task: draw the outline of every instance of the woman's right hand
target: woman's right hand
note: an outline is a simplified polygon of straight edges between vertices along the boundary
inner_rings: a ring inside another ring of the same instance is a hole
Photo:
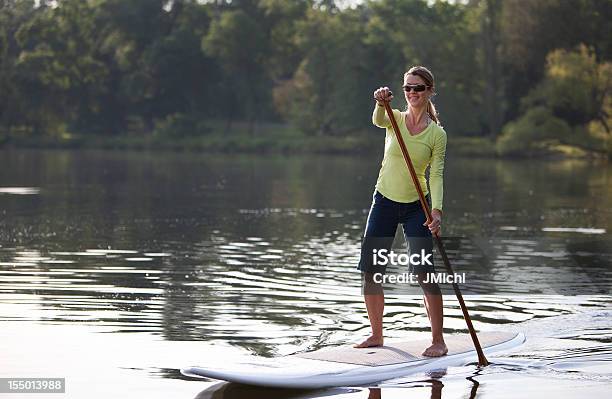
[[[393,95],[391,91],[388,87],[380,87],[380,88],[374,91],[374,98],[377,102],[378,104],[382,105],[385,101],[389,102],[393,99]]]

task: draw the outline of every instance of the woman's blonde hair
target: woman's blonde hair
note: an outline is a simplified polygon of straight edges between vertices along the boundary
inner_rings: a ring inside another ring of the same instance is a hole
[[[424,80],[427,86],[435,93],[434,88],[434,76],[430,70],[423,66],[413,66],[405,73],[404,77],[404,81],[407,75],[419,76]],[[427,108],[427,112],[430,118],[439,125],[441,125],[436,109],[433,103],[430,98]]]

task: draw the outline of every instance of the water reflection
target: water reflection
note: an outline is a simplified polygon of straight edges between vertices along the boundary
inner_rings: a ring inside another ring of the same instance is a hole
[[[190,154],[41,151],[7,151],[0,158],[0,322],[26,321],[40,324],[103,327],[115,332],[148,333],[168,341],[199,341],[229,345],[243,353],[276,356],[353,342],[369,332],[355,267],[379,162],[378,153],[368,157],[205,156]],[[445,231],[450,259],[456,270],[473,273],[466,298],[476,329],[508,328],[520,322],[560,318],[590,310],[610,307],[612,282],[611,197],[612,165],[594,165],[580,161],[518,162],[495,160],[459,159],[450,157],[445,178]],[[411,339],[430,328],[419,296],[399,293],[388,297],[385,320],[388,338]],[[590,328],[570,322],[569,339],[586,342],[610,343],[609,325]],[[445,333],[466,332],[459,305],[451,298],[445,301]]]
[[[198,394],[194,399],[219,399],[256,398],[279,399],[317,398],[330,397],[350,393],[359,391],[355,389],[340,388],[336,388],[320,390],[308,390],[280,389],[260,387],[256,387],[239,384],[229,383],[219,383],[208,388]]]
[[[313,391],[276,389],[268,388],[254,387],[230,383],[220,383],[204,390],[197,395],[194,399],[233,399],[242,398],[246,399],[253,398],[280,399],[311,399],[338,396],[342,396],[353,393],[349,396],[353,398],[381,399],[385,398],[384,389],[378,388],[368,388],[364,390],[358,389],[330,389]],[[419,388],[430,386],[431,390],[430,398],[435,399],[440,399],[442,396],[442,389],[444,385],[439,380],[427,380],[416,383],[412,388]],[[476,393],[477,381],[473,386],[468,397],[471,399],[475,398]],[[404,389],[411,389],[407,385]]]
[[[0,187],[0,194],[24,195],[32,195],[39,194],[40,190],[40,188],[34,187]]]
[[[283,389],[259,387],[223,382],[209,387],[197,395],[194,399],[231,399],[242,398],[246,399],[253,398],[284,399],[309,399],[338,396],[347,396],[353,398],[381,399],[398,396],[387,391],[392,390],[397,391],[397,388],[383,388],[377,387],[365,388],[335,388],[312,390]],[[430,379],[417,380],[401,385],[404,396],[410,395],[410,390],[422,391],[429,388],[429,398],[434,399],[441,399],[444,385],[440,380],[447,372],[439,371],[432,374]],[[479,384],[473,377],[466,377],[472,384],[467,390],[465,397],[471,399],[475,398]],[[457,392],[453,392],[453,396],[457,396]]]

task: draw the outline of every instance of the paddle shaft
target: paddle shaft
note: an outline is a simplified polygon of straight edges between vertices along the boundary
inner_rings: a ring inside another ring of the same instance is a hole
[[[423,210],[425,212],[428,225],[432,220],[431,212],[427,203],[425,197],[418,180],[415,170],[403,139],[388,100],[383,102],[387,114],[390,120],[405,161],[410,173],[413,182],[418,193],[420,202]],[[487,366],[489,363],[485,356],[474,328],[466,306],[459,288],[453,279],[452,285],[459,303],[471,337],[478,355],[478,364],[481,366]],[[438,232],[433,235],[440,254],[443,260],[449,275],[455,275]]]

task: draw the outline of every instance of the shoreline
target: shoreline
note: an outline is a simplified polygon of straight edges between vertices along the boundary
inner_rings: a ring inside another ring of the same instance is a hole
[[[51,150],[83,149],[92,150],[144,151],[167,151],[216,154],[236,153],[253,154],[316,154],[339,155],[360,155],[371,153],[373,149],[383,146],[383,138],[373,133],[360,132],[353,135],[335,136],[310,136],[294,133],[260,136],[241,133],[235,134],[215,134],[177,138],[138,135],[105,137],[89,135],[61,137],[30,137],[6,136],[0,137],[0,150],[34,149]],[[565,159],[610,160],[609,156],[603,152],[589,151],[581,148],[563,144],[555,144],[542,148],[538,151],[524,154],[501,155],[496,150],[494,141],[487,137],[465,136],[454,136],[448,143],[447,154],[484,158],[513,159]]]

